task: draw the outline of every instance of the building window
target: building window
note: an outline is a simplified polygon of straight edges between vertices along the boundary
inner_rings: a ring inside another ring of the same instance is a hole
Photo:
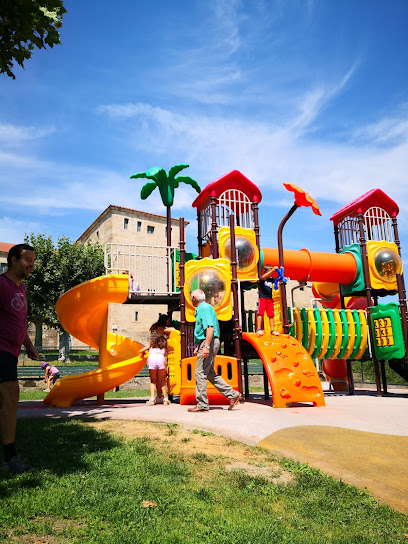
[[[148,224],[147,229],[147,233],[152,234],[154,233],[155,227],[153,226],[149,226]]]
[[[6,272],[7,268],[7,263],[0,263],[0,273],[2,273]]]
[[[99,231],[97,231],[96,234],[97,239],[99,239]]]
[[[137,232],[141,232],[142,223],[141,221],[137,221]]]
[[[135,311],[135,321],[138,321],[138,311]]]
[[[124,230],[127,230],[128,228],[129,223],[129,219],[128,218],[124,218]]]

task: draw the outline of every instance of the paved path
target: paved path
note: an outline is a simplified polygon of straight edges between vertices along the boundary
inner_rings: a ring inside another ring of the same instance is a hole
[[[250,401],[229,412],[226,407],[212,407],[208,413],[188,413],[187,407],[176,404],[147,406],[144,399],[124,399],[110,400],[98,407],[94,401],[80,401],[69,408],[59,409],[46,406],[40,401],[20,401],[18,417],[88,417],[118,419],[133,419],[165,423],[177,423],[188,428],[207,430],[252,445],[261,445],[278,454],[309,464],[350,484],[367,489],[380,501],[408,514],[408,390],[390,390],[387,397],[377,397],[373,391],[359,391],[353,396],[327,394],[325,407],[298,405],[283,409],[275,409],[252,394]]]

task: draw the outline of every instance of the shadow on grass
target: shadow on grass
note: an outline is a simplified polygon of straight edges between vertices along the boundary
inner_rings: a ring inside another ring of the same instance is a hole
[[[41,471],[46,470],[58,476],[68,473],[74,473],[78,471],[87,471],[89,467],[87,460],[89,454],[110,450],[120,445],[120,441],[107,432],[99,430],[83,423],[87,421],[97,421],[92,418],[68,419],[28,418],[30,419],[19,419],[17,427],[17,437],[16,441],[19,454],[33,466],[34,472],[17,475],[4,471],[0,471],[0,497],[5,497],[15,493],[16,489],[29,489],[40,485],[42,480]]]

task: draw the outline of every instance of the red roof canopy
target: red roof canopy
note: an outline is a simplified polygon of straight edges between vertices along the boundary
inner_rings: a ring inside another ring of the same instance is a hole
[[[331,216],[330,221],[331,219],[336,227],[343,218],[359,211],[364,214],[369,209],[373,207],[381,208],[388,213],[389,216],[397,216],[399,212],[398,205],[380,189],[372,189],[366,193],[345,206]]]
[[[213,195],[217,198],[228,189],[234,189],[242,191],[250,200],[252,202],[260,202],[262,198],[261,192],[256,185],[255,185],[238,170],[233,170],[220,178],[212,182],[203,189],[193,203],[192,206],[198,208],[199,212],[208,205],[208,201]]]

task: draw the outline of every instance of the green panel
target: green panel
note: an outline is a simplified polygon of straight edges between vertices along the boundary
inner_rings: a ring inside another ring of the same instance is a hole
[[[342,341],[340,351],[337,357],[337,359],[342,359],[344,355],[347,350],[348,344],[348,326],[347,317],[346,313],[344,309],[340,309],[339,312],[340,317],[342,325]]]
[[[289,330],[288,334],[293,337],[295,336],[295,325],[293,321],[292,311],[292,307],[288,307],[288,318],[290,327]]]
[[[320,351],[322,343],[322,325],[321,318],[319,310],[316,307],[313,311],[316,327],[316,335],[315,348],[311,355],[312,359],[316,358]]]
[[[361,344],[362,335],[361,334],[361,325],[359,317],[358,311],[354,309],[352,312],[354,322],[355,326],[355,345],[353,350],[349,358],[350,360],[354,359],[354,358],[358,352]]]
[[[248,332],[254,332],[254,320],[253,316],[254,312],[251,310],[249,310],[248,315]]]
[[[300,309],[300,313],[302,324],[302,344],[306,351],[307,350],[309,345],[309,328],[308,324],[307,311],[304,307]]]
[[[360,245],[357,243],[346,246],[344,246],[340,251],[341,254],[350,253],[354,256],[357,264],[357,270],[355,278],[353,282],[346,286],[340,283],[341,294],[345,296],[349,296],[362,291],[366,288],[365,287],[363,273],[362,261]]]
[[[405,357],[405,350],[401,322],[398,305],[395,303],[389,303],[369,308],[370,321],[373,333],[375,337],[373,342],[375,355],[378,360],[387,360],[395,358],[398,359]]]
[[[323,355],[324,358],[329,359],[334,350],[335,340],[335,324],[334,317],[332,309],[328,309],[326,310],[328,319],[329,327],[329,342],[327,351],[325,355]]]

